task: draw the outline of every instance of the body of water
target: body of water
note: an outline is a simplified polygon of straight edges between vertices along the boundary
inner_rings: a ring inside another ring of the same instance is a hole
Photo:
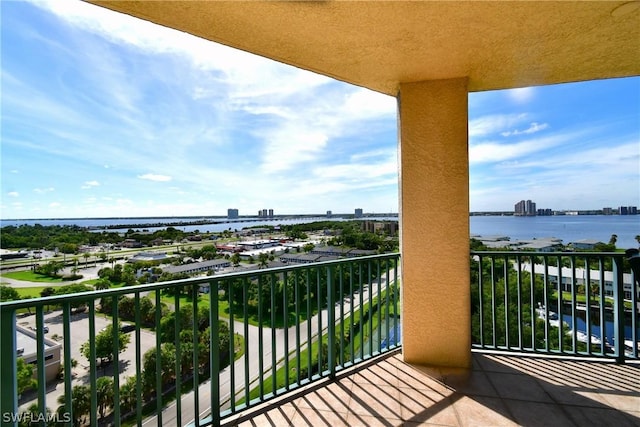
[[[575,216],[565,215],[563,216],[544,216],[526,217],[504,216],[470,216],[470,227],[471,235],[501,235],[508,236],[513,240],[528,240],[536,238],[552,237],[561,238],[564,244],[583,239],[592,239],[608,243],[613,233],[617,235],[616,247],[621,248],[636,248],[640,245],[634,236],[640,235],[640,215],[581,215]]]
[[[503,216],[470,216],[470,235],[501,235],[508,236],[513,240],[525,240],[537,238],[554,237],[562,239],[564,244],[583,239],[595,239],[607,244],[612,234],[617,234],[617,248],[639,247],[635,237],[640,234],[640,215],[589,215],[567,216],[547,216],[525,217]],[[243,218],[231,221],[225,218],[189,217],[121,218],[49,219],[9,220],[0,221],[2,227],[11,225],[18,226],[23,224],[32,225],[37,224],[46,225],[76,225],[84,227],[97,227],[139,224],[191,223],[197,221],[210,221],[210,224],[180,225],[175,227],[184,231],[219,232],[227,229],[236,230],[251,226],[295,224],[328,220],[325,216],[278,219]],[[395,219],[397,218],[370,218],[374,220]],[[151,230],[164,227],[145,227]],[[124,228],[112,231],[127,231]],[[329,218],[333,220],[343,220],[340,218]]]

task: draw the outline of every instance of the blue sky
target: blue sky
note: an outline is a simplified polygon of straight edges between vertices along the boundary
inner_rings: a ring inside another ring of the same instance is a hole
[[[396,99],[79,2],[54,1],[35,3],[2,1],[2,75],[1,218],[225,215],[228,208],[238,208],[241,215],[252,215],[264,207],[283,214],[299,213],[350,212],[359,207],[366,212],[398,212],[397,117]],[[520,199],[533,199],[541,209],[597,209],[605,206],[640,205],[640,78],[633,78],[469,94],[470,210],[511,210]]]

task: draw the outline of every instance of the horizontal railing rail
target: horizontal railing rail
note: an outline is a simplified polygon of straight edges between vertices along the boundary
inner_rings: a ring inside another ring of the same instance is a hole
[[[626,360],[639,360],[640,345],[638,279],[622,253],[576,252],[561,252],[471,251],[472,344],[473,348],[537,353],[610,358],[622,363]]]
[[[399,277],[399,254],[385,254],[310,264],[236,272],[211,276],[24,300],[0,302],[0,384],[2,425],[15,425],[29,418],[48,424],[96,424],[106,422],[117,425],[129,418],[139,425],[147,421],[163,424],[217,425],[225,418],[314,381],[333,376],[339,371],[400,346]],[[19,396],[22,378],[17,368],[19,358],[34,367],[36,386]],[[61,376],[56,387],[47,387],[51,369],[57,362]]]

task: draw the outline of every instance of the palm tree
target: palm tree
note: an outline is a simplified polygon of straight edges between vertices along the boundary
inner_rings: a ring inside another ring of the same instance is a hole
[[[90,257],[89,253],[85,252],[84,251],[83,255],[82,255],[85,261],[85,267],[86,267],[88,262],[88,258]]]
[[[120,407],[123,413],[127,413],[131,411],[135,408],[137,399],[136,391],[136,376],[129,376],[125,381],[120,388]]]
[[[258,255],[258,266],[260,269],[263,268],[267,268],[268,266],[269,259],[269,255],[266,253],[263,252]]]
[[[95,283],[94,288],[96,290],[105,290],[110,288],[111,284],[111,283],[108,279],[104,278],[101,278]]]
[[[101,418],[105,418],[105,411],[107,407],[113,406],[114,393],[113,386],[113,379],[110,377],[99,377],[96,382],[96,389],[98,408],[99,413]]]
[[[89,413],[91,404],[91,391],[89,386],[81,385],[75,385],[72,390],[72,394],[71,399],[74,419],[74,425],[82,425],[82,421],[85,415]],[[64,405],[67,400],[65,395],[60,395],[57,401],[59,405]],[[64,413],[64,406],[58,407],[58,413]]]
[[[617,236],[616,234],[612,234],[610,239],[609,241],[609,245],[611,245],[615,246],[615,245],[617,241]]]
[[[640,246],[640,234],[638,235],[637,236],[636,234],[635,239],[638,243]]]

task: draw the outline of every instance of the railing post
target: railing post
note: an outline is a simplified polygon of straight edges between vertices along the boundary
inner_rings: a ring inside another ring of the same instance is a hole
[[[0,309],[0,345],[3,351],[0,351],[0,421],[2,425],[17,425],[18,402],[17,387],[17,376],[16,369],[17,365],[16,344],[16,318],[14,309]]]
[[[216,281],[210,283],[209,287],[210,291],[209,295],[210,315],[209,323],[210,327],[210,378],[211,410],[212,422],[214,426],[220,425],[220,366],[220,355],[219,314],[218,282]],[[234,337],[231,333],[229,344],[232,349],[234,345]],[[232,377],[229,382],[233,383],[236,379]],[[230,360],[230,364],[234,365],[234,360]],[[196,418],[200,415],[196,414]]]
[[[625,358],[624,335],[624,290],[623,277],[622,258],[615,256],[613,259],[613,273],[615,297],[614,318],[614,333],[616,356],[616,362],[621,364],[624,363]]]
[[[333,273],[333,268],[330,266],[327,267],[327,286],[328,298],[327,302],[328,322],[327,328],[328,340],[328,365],[330,373],[330,377],[334,378],[336,369],[335,354],[335,311]]]

